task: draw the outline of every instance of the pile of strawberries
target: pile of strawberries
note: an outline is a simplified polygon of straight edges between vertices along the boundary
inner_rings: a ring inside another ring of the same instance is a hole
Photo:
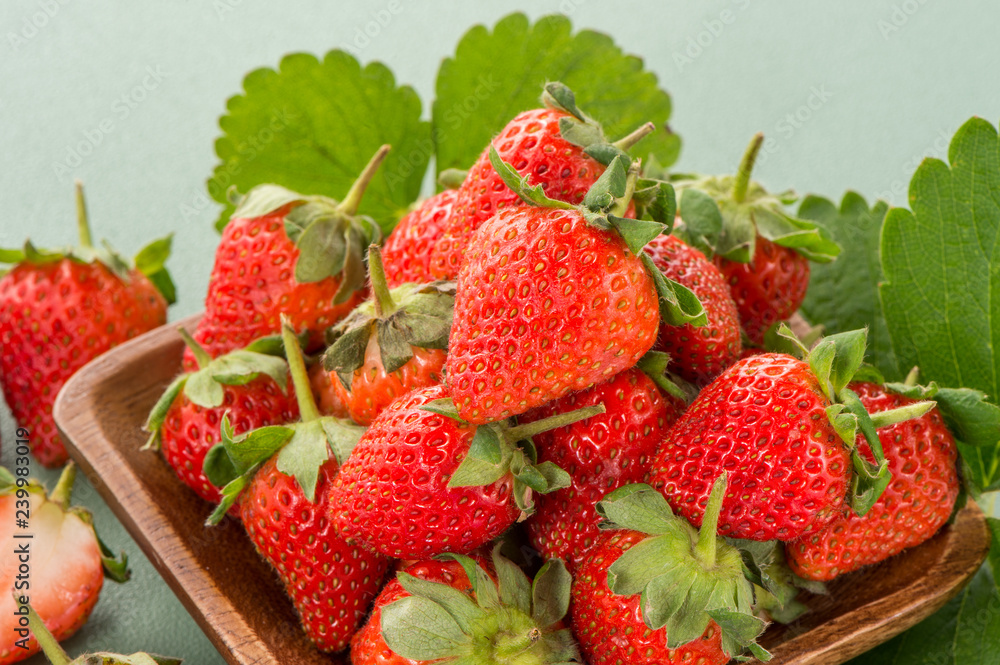
[[[310,639],[324,652],[349,650],[352,663],[724,663],[737,656],[769,657],[756,640],[770,620],[788,621],[805,608],[794,600],[801,589],[822,591],[821,582],[882,560],[931,537],[949,520],[960,493],[955,440],[915,376],[905,385],[888,385],[864,362],[865,330],[812,339],[808,349],[784,324],[806,296],[810,261],[832,261],[839,250],[815,225],[787,214],[784,201],[749,179],[762,137],[755,136],[735,176],[660,179],[627,152],[655,127],[648,125],[612,142],[561,83],[549,83],[540,108],[519,114],[486,147],[461,184],[415,205],[386,239],[357,206],[389,146],[381,147],[342,202],[263,185],[245,194],[221,237],[202,318],[187,340],[186,371],[171,384],[148,418],[149,447],[158,449],[182,481],[216,507],[208,523],[235,517],[280,578]]]

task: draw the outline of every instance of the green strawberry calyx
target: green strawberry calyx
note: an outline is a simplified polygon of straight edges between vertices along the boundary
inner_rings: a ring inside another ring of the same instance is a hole
[[[255,218],[273,214],[282,209],[289,208],[283,217],[285,233],[300,251],[295,267],[295,280],[301,284],[338,276],[342,279],[332,300],[336,305],[345,302],[365,283],[365,250],[371,243],[380,241],[382,236],[381,228],[375,220],[367,216],[358,214],[358,207],[365,190],[391,148],[383,144],[372,158],[341,202],[324,196],[300,194],[274,184],[266,184],[255,187],[237,201],[232,218]]]
[[[767,624],[753,614],[754,588],[744,573],[743,557],[739,550],[717,535],[717,524],[727,486],[727,475],[724,471],[715,481],[706,506],[701,529],[696,529],[685,519],[674,514],[663,495],[644,483],[627,485],[607,495],[596,507],[603,520],[601,529],[627,529],[644,533],[650,536],[625,552],[608,568],[608,586],[614,594],[625,596],[640,595],[640,607],[643,620],[651,630],[665,628],[668,648],[677,648],[700,637],[714,620],[722,630],[722,648],[726,653],[735,656],[746,648],[759,660],[768,660],[770,656],[755,640],[764,630]]]
[[[371,299],[360,305],[346,318],[329,330],[327,341],[331,344],[324,356],[324,366],[327,371],[335,371],[344,387],[350,390],[354,372],[363,365],[370,340],[374,337],[385,373],[396,372],[413,357],[414,348],[446,350],[452,323],[455,298],[455,284],[451,282],[435,282],[428,284],[407,283],[390,290],[387,284],[380,250],[377,245],[371,245],[368,250]]]
[[[572,578],[561,561],[557,559],[547,561],[532,581],[511,561],[500,555],[498,546],[491,554],[495,577],[469,556],[449,554],[438,557],[459,562],[473,587],[470,595],[447,584],[423,580],[404,572],[397,573],[398,582],[410,594],[384,606],[381,610],[380,629],[387,646],[398,656],[415,661],[430,661],[468,665],[543,665],[579,661],[580,657],[571,632],[560,623],[568,611]]]
[[[172,381],[149,413],[143,429],[151,435],[142,450],[158,450],[160,446],[161,430],[171,407],[182,394],[193,403],[205,409],[222,407],[225,397],[224,386],[246,385],[262,375],[270,377],[286,395],[289,374],[288,365],[282,356],[283,348],[274,344],[274,336],[259,339],[242,349],[231,352],[213,360],[182,326],[177,331],[193,353],[199,368],[195,372],[182,374]]]
[[[699,326],[707,324],[707,315],[700,301],[690,289],[666,277],[642,248],[654,238],[671,230],[675,216],[674,193],[669,183],[661,182],[651,187],[648,198],[650,202],[645,211],[652,219],[623,218],[638,182],[638,162],[632,163],[627,154],[616,155],[604,172],[592,186],[579,206],[551,199],[545,194],[542,185],[531,185],[509,164],[503,161],[493,145],[489,149],[489,157],[492,165],[505,184],[528,205],[568,210],[581,214],[591,226],[617,234],[631,251],[639,257],[654,282],[658,294],[661,319],[672,326],[688,324]]]
[[[19,596],[14,591],[13,596],[17,609],[17,614],[27,616],[28,627],[51,665],[92,665],[96,663],[111,665],[180,665],[183,661],[179,659],[160,656],[144,653],[125,655],[103,652],[87,654],[71,659],[45,625],[43,621],[29,604],[27,596]]]
[[[512,426],[506,420],[477,426],[467,454],[449,480],[448,487],[476,487],[492,485],[508,475],[513,477],[513,491],[515,502],[525,517],[534,512],[533,491],[543,494],[571,486],[571,476],[551,461],[538,463],[536,450],[531,438],[537,434],[578,422],[605,412],[604,404],[600,404],[526,423]],[[442,398],[423,405],[422,409],[468,425],[460,416],[451,398]]]
[[[333,457],[339,465],[348,458],[366,429],[348,420],[320,414],[313,395],[299,342],[286,316],[282,315],[282,337],[301,417],[300,422],[277,426],[267,426],[236,436],[227,414],[222,417],[221,442],[208,451],[203,467],[206,477],[215,485],[222,488],[222,500],[206,521],[208,525],[218,524],[249,484],[262,464],[275,455],[278,472],[294,477],[308,501],[315,502],[321,468]]]
[[[22,249],[10,249],[0,248],[0,264],[42,266],[66,259],[79,264],[100,263],[127,285],[131,280],[133,268],[143,274],[163,296],[169,305],[176,301],[175,286],[164,264],[170,255],[173,233],[155,240],[139,251],[130,264],[104,240],[99,248],[94,246],[90,229],[82,183],[76,180],[75,189],[79,246],[47,250],[37,248],[30,240],[26,240]],[[0,270],[0,278],[9,271]]]
[[[850,506],[858,516],[866,515],[888,486],[892,478],[876,429],[922,416],[935,406],[934,401],[924,401],[874,414],[869,413],[858,396],[848,385],[860,374],[866,374],[863,362],[867,344],[867,328],[825,336],[810,349],[805,347],[786,324],[781,323],[776,334],[793,345],[792,354],[807,362],[829,404],[826,408],[826,413],[831,424],[850,452],[854,472],[851,483]],[[871,462],[862,455],[856,444],[858,434],[864,437],[869,446],[875,461]]]
[[[758,611],[763,610],[774,621],[784,624],[793,622],[808,611],[807,606],[796,599],[802,589],[817,595],[825,595],[829,592],[823,583],[804,579],[795,574],[787,564],[784,553],[784,544],[777,540],[765,541],[757,541],[727,538],[728,543],[739,550],[743,559],[745,577],[754,584],[755,600],[754,606]]]
[[[626,136],[614,142],[610,142],[605,136],[602,126],[594,119],[586,114],[577,106],[575,95],[570,88],[560,82],[549,82],[544,85],[541,101],[547,107],[568,114],[560,119],[560,135],[568,142],[583,148],[584,153],[608,167],[617,155],[629,159],[626,151],[655,130],[655,124],[648,121]]]
[[[681,234],[688,243],[699,248],[709,256],[718,255],[732,261],[749,263],[754,255],[758,235],[780,246],[790,248],[814,262],[830,262],[839,255],[840,247],[816,224],[790,215],[784,207],[796,199],[791,193],[771,194],[749,178],[764,140],[763,134],[758,133],[752,138],[735,175],[715,176],[679,175],[671,180],[679,194],[679,213],[684,225]]]
[[[104,576],[119,584],[130,580],[131,572],[128,566],[128,555],[123,551],[116,555],[100,537],[94,525],[91,513],[82,506],[71,506],[71,496],[77,473],[77,466],[70,460],[63,469],[56,485],[51,492],[47,492],[44,486],[34,480],[17,479],[7,468],[0,467],[0,495],[14,494],[22,489],[41,498],[43,502],[52,504],[64,513],[72,514],[91,528],[99,548]],[[39,508],[33,508],[34,514],[39,514]]]
[[[697,387],[669,371],[671,356],[667,353],[660,351],[650,350],[639,359],[636,367],[648,376],[657,386],[660,390],[689,404],[694,400],[698,393]]]

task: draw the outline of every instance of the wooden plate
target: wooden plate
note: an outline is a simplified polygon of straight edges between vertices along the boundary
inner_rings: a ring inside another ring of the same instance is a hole
[[[54,416],[74,459],[86,472],[109,505],[228,662],[233,665],[328,664],[339,659],[318,653],[305,637],[274,573],[258,556],[238,523],[230,519],[210,530],[202,525],[211,508],[182,485],[158,454],[140,451],[146,436],[140,429],[151,406],[179,370],[184,345],[173,326],[162,327],[123,345],[86,366],[66,384],[55,403]],[[775,656],[773,663],[793,665],[831,665],[845,661],[881,643],[933,613],[957,593],[978,568],[989,550],[989,536],[981,510],[971,502],[954,524],[923,545],[875,567],[841,578],[830,585],[831,595],[804,599],[812,611],[791,626],[771,626],[762,642]],[[195,315],[179,323],[192,330],[198,319]]]

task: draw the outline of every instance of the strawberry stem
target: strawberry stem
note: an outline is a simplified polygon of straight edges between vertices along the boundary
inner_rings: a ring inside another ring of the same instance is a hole
[[[914,387],[918,385],[920,371],[918,366],[914,366],[910,371],[906,377],[904,381],[904,385],[908,387]]]
[[[529,438],[546,431],[570,425],[585,419],[604,413],[606,409],[602,403],[594,406],[586,407],[570,412],[558,414],[536,421],[515,426],[507,430],[508,439],[514,442]]]
[[[365,167],[361,174],[353,184],[345,197],[338,207],[339,211],[346,215],[352,215],[356,214],[362,198],[375,173],[390,150],[391,146],[387,144],[381,146]]]
[[[15,601],[18,607],[28,607],[28,622],[29,628],[51,665],[69,665],[72,661],[37,614],[29,605],[23,605],[15,593]]]
[[[49,495],[49,500],[63,508],[64,510],[69,508],[71,500],[71,496],[73,487],[77,473],[77,468],[74,462],[69,461],[63,469],[55,487]]]
[[[657,129],[653,122],[647,122],[626,136],[613,143],[614,146],[626,152],[643,138]]]
[[[212,359],[210,355],[205,350],[184,327],[178,325],[178,332],[194,356],[199,369],[203,369],[211,363]]]
[[[724,471],[715,481],[711,493],[707,502],[697,543],[695,547],[695,555],[707,570],[715,567],[718,523],[727,484],[727,475]]]
[[[320,418],[320,414],[316,405],[315,399],[312,393],[309,378],[297,337],[290,325],[288,318],[282,313],[281,318],[281,334],[300,412],[302,422],[309,422]]]
[[[764,139],[763,133],[758,132],[752,139],[741,160],[733,187],[732,198],[738,203],[743,202],[745,200],[749,185],[751,175],[755,162]]]
[[[376,244],[371,244],[368,251],[369,273],[369,279],[374,297],[373,301],[376,315],[379,319],[384,319],[396,311],[397,307],[388,286],[380,250]]]
[[[876,429],[886,427],[912,419],[920,417],[924,415],[936,406],[936,402],[930,400],[917,402],[885,411],[870,414],[873,423]]]
[[[80,246],[84,248],[93,248],[92,241],[82,182],[79,179],[74,182],[75,188],[77,215],[77,220]]]
[[[457,189],[461,187],[468,175],[468,171],[456,168],[450,168],[442,171],[438,176],[437,183],[445,189]]]
[[[623,217],[626,213],[634,193],[639,171],[639,162],[635,160],[629,168],[626,183],[626,188],[622,197],[615,199],[614,204],[607,214]]]

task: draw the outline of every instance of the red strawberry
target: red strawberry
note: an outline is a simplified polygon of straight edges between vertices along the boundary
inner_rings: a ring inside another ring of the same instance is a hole
[[[583,208],[547,199],[539,187],[532,188],[493,152],[494,165],[508,186],[533,206],[507,207],[481,226],[466,250],[469,258],[458,277],[454,323],[449,341],[447,382],[462,419],[478,424],[516,415],[577,390],[585,389],[635,365],[655,342],[661,316],[673,323],[705,322],[705,313],[691,291],[665,278],[640,248],[664,229],[663,223],[620,218],[629,200],[636,172],[618,155],[588,194]]]
[[[567,426],[534,436],[540,461],[550,461],[566,471],[572,479],[572,486],[539,497],[536,512],[526,523],[532,545],[546,558],[564,559],[572,571],[598,539],[600,518],[593,507],[608,493],[626,484],[643,481],[648,473],[657,448],[667,430],[686,408],[684,401],[671,395],[663,395],[652,379],[640,370],[631,368],[587,390],[571,394],[527,413],[520,421],[528,422],[602,403],[607,412]]]
[[[434,246],[441,236],[452,214],[452,210],[458,196],[458,190],[448,189],[425,200],[400,219],[396,226],[385,242],[382,251],[387,281],[391,288],[406,283],[424,283],[433,281],[434,277],[431,271],[431,257]]]
[[[585,660],[592,665],[649,665],[669,663],[698,663],[722,665],[746,646],[755,656],[767,658],[767,653],[753,642],[765,625],[752,615],[753,586],[744,576],[741,552],[716,535],[715,526],[725,487],[724,474],[715,486],[701,533],[673,514],[660,495],[646,485],[630,485],[611,493],[597,508],[617,530],[603,532],[574,575],[571,609],[573,628]]]
[[[334,481],[326,501],[337,508],[332,515],[337,530],[345,539],[363,544],[387,556],[398,558],[426,558],[446,552],[467,553],[485,544],[508,529],[520,515],[531,508],[531,490],[543,492],[569,485],[568,475],[550,463],[536,465],[516,442],[553,427],[563,425],[602,411],[596,407],[512,428],[500,422],[476,427],[458,418],[446,387],[440,385],[414,391],[386,408],[372,423]]]
[[[299,413],[295,396],[288,388],[288,368],[284,359],[261,352],[260,343],[223,355],[213,361],[182,327],[180,332],[200,365],[198,371],[183,374],[173,381],[150,412],[144,429],[152,435],[144,448],[161,450],[165,459],[181,480],[205,500],[215,504],[222,498],[218,488],[210,482],[202,470],[207,452],[220,442],[220,425],[227,413],[236,436],[261,427],[293,421]]]
[[[300,422],[258,429],[236,438],[227,417],[222,422],[222,447],[213,450],[204,470],[217,485],[228,481],[222,492],[223,500],[208,521],[217,524],[236,501],[240,502],[240,518],[260,554],[274,567],[296,609],[307,635],[321,651],[335,652],[345,649],[367,614],[370,604],[380,589],[390,560],[345,542],[332,529],[329,514],[335,507],[327,501],[327,489],[338,470],[338,461],[346,458],[364,430],[346,421],[320,415],[309,389],[307,372],[295,336],[286,318],[282,322],[282,334],[302,418]]]
[[[688,238],[696,246],[710,251],[729,284],[744,330],[751,341],[759,345],[764,342],[764,334],[774,323],[788,318],[801,305],[809,280],[809,261],[826,262],[834,260],[841,250],[817,224],[788,215],[784,205],[791,202],[788,194],[773,195],[749,179],[764,136],[756,134],[746,152],[735,176],[693,177],[675,181],[674,185],[681,192],[680,212]]]
[[[5,398],[19,424],[31,431],[30,446],[37,460],[50,469],[66,462],[67,455],[52,417],[52,406],[61,387],[79,368],[115,346],[165,323],[168,299],[173,300],[173,286],[163,264],[169,254],[170,236],[153,242],[136,256],[134,269],[111,251],[92,247],[81,186],[76,183],[81,247],[53,252],[37,250],[28,240],[22,250],[0,250],[0,262],[16,265],[0,279],[0,378]]]
[[[326,401],[339,401],[345,405],[351,418],[360,425],[369,425],[379,413],[396,399],[416,389],[441,383],[454,304],[454,287],[453,283],[405,284],[391,290],[387,286],[380,250],[373,244],[369,249],[369,263],[372,298],[358,307],[351,315],[330,331],[333,342],[324,357],[324,367],[331,372],[330,384],[336,395]]]
[[[762,344],[766,332],[775,323],[789,318],[799,307],[805,298],[810,276],[809,259],[790,248],[780,246],[763,237],[757,237],[753,256],[748,264],[717,257],[716,262],[730,288],[743,328],[751,340]]]
[[[838,517],[823,530],[786,545],[788,562],[795,573],[804,578],[824,581],[891,557],[905,549],[918,545],[934,535],[948,520],[960,490],[960,483],[956,469],[957,447],[938,410],[934,409],[917,418],[880,429],[878,434],[893,480],[871,510],[862,517],[850,512]],[[867,409],[874,413],[919,404],[914,400],[891,392],[874,383],[856,383],[851,385]],[[862,455],[874,461],[870,446],[862,438],[858,444]]]
[[[567,611],[571,579],[560,560],[547,562],[531,583],[520,569],[494,550],[491,567],[480,560],[455,554],[448,560],[425,560],[410,565],[385,587],[376,600],[371,617],[351,642],[352,665],[415,665],[432,662],[507,663],[514,665],[544,665],[579,660],[579,655],[569,632],[561,621]]]
[[[345,401],[346,397],[344,389],[335,376],[325,370],[321,362],[309,367],[309,373],[311,389],[317,401],[319,412],[325,415],[330,415],[340,418],[349,418],[349,413]]]
[[[643,250],[653,258],[654,264],[668,277],[688,287],[698,298],[705,309],[708,323],[698,328],[689,324],[681,326],[661,326],[656,348],[670,354],[673,368],[682,378],[700,385],[706,384],[741,357],[740,318],[725,279],[716,266],[705,257],[703,253],[673,236],[660,235],[649,242]]]
[[[275,185],[259,185],[244,196],[224,230],[216,255],[205,304],[206,311],[193,336],[212,357],[243,347],[258,338],[279,332],[279,315],[286,312],[296,330],[310,332],[309,350],[321,347],[325,329],[345,317],[363,298],[365,248],[382,234],[374,220],[356,214],[364,190],[390,148],[384,145],[375,155],[341,203],[325,197],[301,195]],[[194,359],[188,354],[186,364],[192,367]]]
[[[663,493],[675,510],[696,525],[701,523],[705,502],[714,480],[723,471],[729,472],[729,489],[723,504],[719,532],[728,537],[765,541],[774,539],[789,541],[819,530],[849,505],[860,513],[868,509],[889,477],[882,458],[868,466],[852,450],[859,418],[871,418],[846,386],[860,366],[864,352],[866,335],[864,330],[829,336],[809,353],[809,362],[781,353],[763,353],[739,361],[703,389],[663,442],[654,462],[649,482]],[[853,496],[849,496],[853,466],[867,468]]]
[[[24,617],[30,631],[49,662],[58,665],[93,665],[97,663],[104,665],[181,665],[183,660],[154,655],[142,652],[127,655],[105,652],[88,653],[71,660],[52,633],[31,606],[27,604],[28,596],[17,596],[17,614]]]
[[[4,532],[0,539],[4,544],[5,555],[0,558],[0,585],[5,591],[0,596],[0,665],[5,665],[28,658],[39,650],[39,644],[28,629],[27,610],[20,610],[11,593],[30,597],[32,605],[58,640],[66,639],[86,623],[99,597],[105,575],[121,583],[128,579],[127,558],[115,559],[103,549],[95,533],[90,514],[82,508],[69,506],[76,469],[71,461],[63,471],[56,488],[47,496],[44,488],[32,481],[14,475],[0,466],[0,519]],[[18,520],[29,514],[29,527],[18,527]],[[30,541],[17,538],[28,533],[32,535]],[[28,559],[23,558],[18,552],[26,552]]]
[[[595,146],[610,147],[599,124],[581,112],[576,106],[573,94],[560,83],[547,83],[542,98],[545,108],[526,111],[512,119],[484,151],[470,170],[456,197],[451,215],[432,253],[431,271],[436,278],[455,279],[467,255],[466,249],[477,229],[501,209],[522,204],[519,198],[498,175],[491,164],[489,153],[492,148],[532,185],[540,186],[549,198],[574,204],[581,203],[586,193],[606,169],[603,163],[589,155]],[[626,149],[654,129],[650,123],[615,144],[618,149]]]
[[[721,648],[722,633],[717,624],[712,621],[699,638],[674,649],[667,649],[665,628],[652,630],[643,622],[639,595],[625,597],[616,595],[608,588],[608,568],[630,549],[648,538],[647,534],[636,531],[620,530],[601,534],[586,560],[577,570],[573,587],[573,601],[572,610],[574,630],[585,658],[592,665],[657,665],[669,663],[697,663],[722,665],[731,659]]]

